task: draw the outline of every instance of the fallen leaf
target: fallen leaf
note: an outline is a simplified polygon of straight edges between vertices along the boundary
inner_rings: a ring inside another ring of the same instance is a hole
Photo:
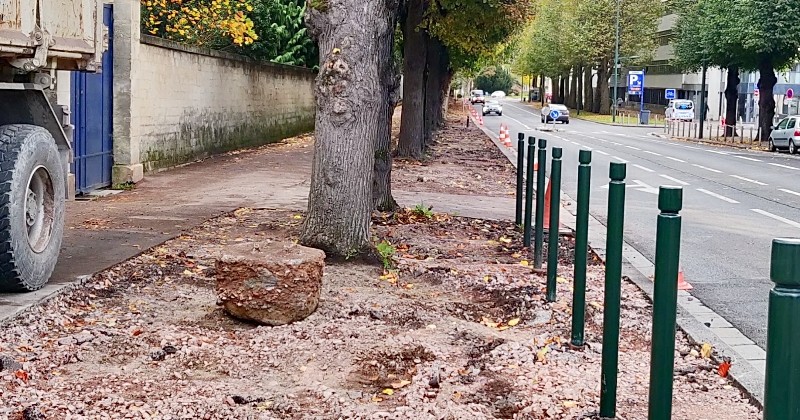
[[[567,401],[563,401],[562,404],[565,408],[573,408],[577,406],[577,402],[576,402],[572,400],[565,400]]]
[[[488,282],[490,280],[490,276],[486,275],[483,280],[485,281],[483,282]]]
[[[387,388],[382,391],[383,394],[388,395],[390,396],[394,394],[394,390],[390,388]]]
[[[602,307],[603,305],[598,302],[594,301],[592,301],[591,303],[590,301],[590,306],[591,306],[596,309],[602,309]]]
[[[457,391],[453,393],[453,399],[457,401],[458,400],[460,400],[463,396],[463,394]]]
[[[399,389],[411,384],[411,381],[405,380],[400,380],[402,381],[394,382],[391,384],[392,388],[397,389]]]
[[[517,325],[520,321],[520,318],[516,318],[509,320],[507,323],[507,325],[512,326],[512,327]]]
[[[728,372],[731,366],[731,361],[726,358],[720,365],[718,371],[719,375],[724,378],[728,376]]]
[[[14,372],[14,376],[18,379],[22,380],[22,381],[27,383],[29,379],[29,374],[25,371],[20,369]]]
[[[709,358],[711,356],[713,349],[712,345],[708,343],[704,343],[701,348],[700,355],[705,359]]]
[[[499,323],[494,322],[490,319],[486,317],[482,317],[482,321],[481,322],[482,324],[491,328],[497,328],[498,324]]]
[[[513,240],[503,237],[502,237],[498,240],[503,243],[510,244],[512,241]]]
[[[567,283],[568,281],[568,280],[564,278],[559,276],[558,278],[557,276],[557,282],[560,283]]]
[[[529,266],[529,262],[526,260],[522,260],[521,262],[520,260],[520,265],[525,266],[525,267]]]
[[[384,399],[376,395],[371,398],[371,400],[374,402],[380,402]]]
[[[538,361],[542,363],[546,363],[546,355],[549,351],[549,346],[544,346],[546,347],[542,347],[539,351],[538,350],[536,356]]]
[[[134,336],[137,336],[143,333],[143,330],[138,328],[132,332],[133,337]]]
[[[302,219],[302,215],[297,214],[299,215],[294,215],[293,218],[296,219]]]

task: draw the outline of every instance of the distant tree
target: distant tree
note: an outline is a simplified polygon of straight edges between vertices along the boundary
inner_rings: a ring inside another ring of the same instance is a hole
[[[253,22],[247,14],[254,9],[250,0],[218,0],[211,2],[203,0],[141,0],[141,26],[144,33],[191,45],[219,49],[231,46],[239,46],[250,45],[258,39]]]
[[[256,59],[291,65],[309,67],[316,67],[318,59],[318,53],[316,45],[308,34],[304,24],[305,0],[253,0],[253,9],[249,14],[253,22],[255,31],[258,37],[252,44],[240,48],[241,53]]]
[[[482,90],[490,94],[496,91],[502,91],[506,93],[510,92],[514,85],[514,81],[509,72],[500,66],[497,66],[478,76],[475,80],[475,88]]]

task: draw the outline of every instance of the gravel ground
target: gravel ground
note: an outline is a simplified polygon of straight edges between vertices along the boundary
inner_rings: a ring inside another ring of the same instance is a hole
[[[406,211],[391,215],[374,215],[375,239],[393,244],[392,271],[365,262],[333,263],[326,266],[319,309],[304,321],[281,327],[256,326],[229,319],[216,303],[214,263],[229,243],[296,240],[303,214],[284,210],[245,208],[206,223],[180,237],[89,279],[82,287],[52,299],[0,327],[0,419],[103,419],[107,418],[184,419],[562,419],[596,418],[599,404],[603,289],[603,267],[593,262],[588,272],[586,349],[569,347],[573,240],[561,238],[558,301],[551,304],[544,301],[544,279],[532,271],[512,223]],[[673,419],[759,419],[760,413],[681,334],[678,336]],[[646,419],[651,321],[651,304],[633,284],[623,283],[618,419]],[[457,173],[460,166],[447,164]]]

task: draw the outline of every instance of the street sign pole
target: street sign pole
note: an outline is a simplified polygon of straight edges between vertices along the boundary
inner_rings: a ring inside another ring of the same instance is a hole
[[[643,114],[644,110],[644,103],[645,83],[644,85],[645,79],[645,73],[644,68],[641,73],[641,79],[640,108],[640,124],[641,124],[643,120],[641,114]]]
[[[704,64],[702,68],[701,93],[700,110],[699,133],[698,139],[704,139],[704,123],[706,116],[705,110],[706,108],[706,86],[707,70],[707,66]]]

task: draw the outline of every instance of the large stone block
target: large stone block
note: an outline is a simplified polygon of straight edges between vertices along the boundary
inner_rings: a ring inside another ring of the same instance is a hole
[[[301,320],[309,316],[316,310],[319,301],[325,256],[323,251],[294,244],[274,242],[236,244],[226,248],[223,257],[216,262],[218,296],[223,306],[230,315],[240,319],[273,326],[281,325]]]

